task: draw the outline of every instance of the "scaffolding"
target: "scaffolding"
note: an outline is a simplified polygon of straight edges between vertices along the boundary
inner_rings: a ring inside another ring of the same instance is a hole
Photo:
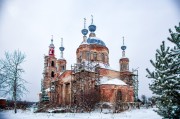
[[[100,81],[99,68],[99,64],[98,62],[94,62],[84,61],[86,62],[77,63],[71,66],[72,75],[71,78],[71,107],[73,107],[77,109],[79,108],[82,110],[86,110],[92,109],[96,102],[97,103],[99,101],[100,97],[100,87],[99,89]]]
[[[138,100],[138,88],[139,84],[138,77],[138,70],[137,69],[132,71],[133,73],[136,72],[136,74],[133,74],[133,81],[134,95],[134,99],[136,103]]]

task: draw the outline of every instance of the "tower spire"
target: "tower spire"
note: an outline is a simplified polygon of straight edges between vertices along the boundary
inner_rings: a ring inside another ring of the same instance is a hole
[[[53,43],[53,35],[51,35],[51,44],[49,46],[49,56],[54,56],[54,49],[55,47]]]
[[[122,37],[123,39],[123,46],[124,44],[124,36]]]
[[[123,45],[121,47],[122,51],[123,49],[122,53],[122,57],[125,57],[125,53],[126,47],[124,44],[124,36],[122,37],[123,39]]]
[[[85,37],[88,33],[88,30],[86,28],[86,18],[84,18],[84,29],[81,30],[81,32]]]
[[[91,15],[91,26],[93,23],[93,15]]]
[[[63,38],[61,38],[61,47],[63,47]]]
[[[60,53],[60,58],[64,59],[63,58],[63,52],[65,49],[63,46],[63,38],[61,38],[61,47],[59,47]]]
[[[94,33],[96,30],[96,25],[94,25],[93,20],[93,15],[91,15],[91,26],[90,24],[88,28],[91,33],[90,32],[89,37],[96,37],[95,33]]]
[[[86,29],[86,18],[84,18],[84,29]]]
[[[51,35],[51,44],[53,44],[53,35]]]

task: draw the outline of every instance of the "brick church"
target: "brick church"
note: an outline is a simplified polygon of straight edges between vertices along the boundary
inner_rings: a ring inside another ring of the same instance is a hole
[[[54,103],[58,105],[69,106],[75,106],[73,105],[79,106],[88,105],[96,103],[106,103],[114,105],[118,102],[129,103],[135,102],[136,94],[135,96],[134,74],[129,69],[129,59],[125,55],[126,45],[125,47],[123,38],[123,45],[121,46],[122,52],[122,56],[119,60],[119,70],[114,70],[110,67],[109,60],[109,50],[105,43],[101,39],[97,38],[95,33],[96,29],[96,25],[94,25],[93,20],[91,24],[86,30],[86,23],[84,20],[84,27],[81,31],[83,36],[82,42],[79,46],[76,51],[76,63],[73,65],[71,65],[71,69],[67,69],[66,65],[68,61],[63,57],[63,52],[65,49],[63,46],[63,41],[61,38],[61,45],[59,48],[61,54],[60,58],[55,57],[55,47],[53,43],[53,38],[51,39],[51,43],[49,46],[49,50],[48,55],[44,56],[44,66],[43,77],[41,86],[40,101],[48,101]]]

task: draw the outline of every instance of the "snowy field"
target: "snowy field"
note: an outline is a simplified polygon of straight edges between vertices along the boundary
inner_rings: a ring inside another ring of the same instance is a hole
[[[161,117],[154,112],[152,108],[148,109],[138,109],[124,112],[116,114],[108,114],[96,112],[88,113],[54,113],[34,113],[30,111],[26,111],[18,110],[18,113],[16,114],[14,114],[12,110],[10,111],[4,111],[0,112],[0,119],[159,119],[163,118]]]

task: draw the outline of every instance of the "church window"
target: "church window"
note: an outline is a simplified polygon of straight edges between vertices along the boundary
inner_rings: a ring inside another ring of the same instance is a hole
[[[122,100],[122,93],[123,92],[119,91],[117,93],[117,102],[123,101]]]
[[[90,55],[90,60],[93,61],[93,52],[91,52]]]
[[[79,56],[82,57],[82,53],[81,51]]]
[[[90,53],[88,52],[86,52],[86,59],[89,60],[90,58]]]
[[[105,57],[103,53],[101,55],[102,62],[106,61],[105,60]]]
[[[52,61],[51,64],[52,67],[54,67],[54,61]]]
[[[93,55],[94,55],[94,61],[97,61],[97,53],[95,51]]]
[[[82,60],[82,52],[81,51],[78,59],[80,63]]]
[[[128,71],[129,69],[129,65],[127,63],[126,67]]]
[[[65,66],[62,66],[62,71],[66,70],[65,69]]]
[[[51,75],[51,77],[54,77],[54,72],[52,70]]]

